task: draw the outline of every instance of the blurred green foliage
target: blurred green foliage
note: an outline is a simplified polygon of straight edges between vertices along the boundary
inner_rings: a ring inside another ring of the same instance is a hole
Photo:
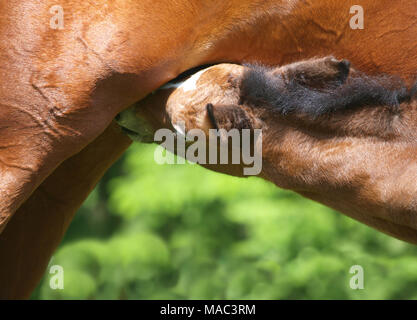
[[[332,210],[287,191],[281,190],[269,183],[257,178],[236,178],[212,172],[195,165],[157,165],[153,159],[154,145],[134,144],[125,155],[106,175],[77,214],[64,240],[52,259],[50,265],[60,264],[64,269],[64,290],[52,290],[48,284],[52,275],[47,272],[33,295],[32,299],[324,299],[417,299],[417,248],[379,233]],[[359,264],[365,269],[365,290],[352,290],[349,285],[351,266]]]

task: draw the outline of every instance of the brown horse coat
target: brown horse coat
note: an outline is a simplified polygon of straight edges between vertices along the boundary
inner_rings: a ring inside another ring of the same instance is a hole
[[[60,0],[64,15],[64,29],[51,29],[50,22],[53,15],[50,11],[57,1],[11,0],[0,2],[0,228],[0,297],[28,297],[42,273],[75,211],[109,165],[130,143],[118,130],[106,130],[117,113],[189,68],[208,63],[229,62],[260,62],[266,64],[281,64],[316,56],[333,55],[347,58],[362,72],[396,74],[410,81],[416,69],[417,10],[414,1],[361,0],[365,15],[365,29],[354,30],[349,27],[350,8],[357,3],[352,0],[297,1],[292,0],[170,1],[130,0],[88,1]],[[92,166],[97,168],[87,175],[82,174]],[[5,229],[10,220],[11,231]]]

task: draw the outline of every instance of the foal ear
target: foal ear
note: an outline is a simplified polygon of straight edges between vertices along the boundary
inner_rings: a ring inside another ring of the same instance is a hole
[[[281,74],[287,83],[295,83],[314,88],[330,88],[339,86],[345,83],[350,71],[350,63],[347,59],[339,60],[332,56],[328,56],[323,58],[316,58],[302,61],[287,65],[275,70],[272,74]]]
[[[253,129],[253,125],[251,119],[246,112],[241,106],[237,105],[214,105],[210,103],[206,105],[207,116],[212,128],[219,130],[219,129],[223,129],[227,130],[236,129],[240,130],[245,129]]]

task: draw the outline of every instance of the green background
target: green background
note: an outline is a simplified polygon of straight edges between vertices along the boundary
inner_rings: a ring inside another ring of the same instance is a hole
[[[61,245],[54,255],[42,281],[31,297],[35,299],[417,299],[417,247],[396,240],[348,218],[339,213],[257,178],[236,178],[212,172],[195,165],[157,165],[153,159],[154,145],[134,144],[106,175],[77,214]],[[349,272],[352,265],[361,265],[364,270],[364,290],[352,290],[348,284],[352,276]],[[64,290],[52,290],[49,284],[52,275],[48,273],[52,265],[61,265],[64,270]]]

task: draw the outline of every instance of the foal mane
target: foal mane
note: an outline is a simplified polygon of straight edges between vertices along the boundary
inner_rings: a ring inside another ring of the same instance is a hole
[[[387,75],[377,76],[370,76],[357,71],[351,73],[344,84],[330,82],[322,88],[315,88],[307,86],[294,80],[285,81],[281,75],[271,75],[271,68],[259,65],[246,65],[247,69],[240,84],[240,95],[241,101],[250,103],[254,106],[268,107],[284,115],[291,113],[301,113],[315,118],[322,115],[345,110],[350,110],[366,106],[383,106],[395,113],[401,103],[417,98],[417,81],[410,90],[401,79]]]

